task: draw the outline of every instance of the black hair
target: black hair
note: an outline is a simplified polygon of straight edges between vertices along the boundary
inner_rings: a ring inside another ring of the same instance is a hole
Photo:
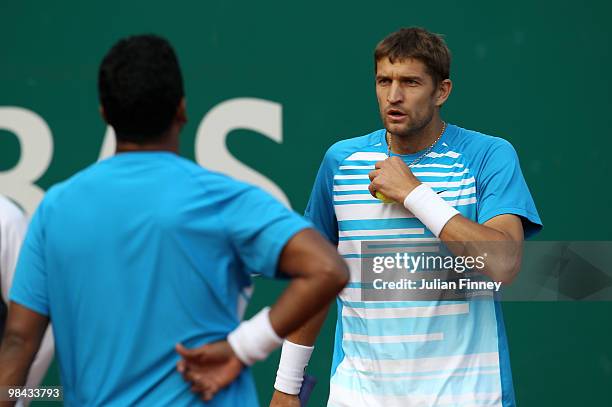
[[[172,47],[166,39],[153,35],[139,35],[122,39],[115,44],[105,56],[100,66],[98,81],[99,96],[107,121],[114,129],[118,139],[138,143],[145,143],[158,140],[170,126],[184,95],[183,81],[177,57]]]

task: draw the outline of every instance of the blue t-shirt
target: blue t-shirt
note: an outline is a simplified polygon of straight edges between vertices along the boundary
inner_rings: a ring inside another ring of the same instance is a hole
[[[361,276],[362,243],[369,242],[401,241],[409,243],[440,241],[424,225],[400,204],[385,204],[370,195],[368,174],[377,162],[387,158],[386,130],[382,129],[364,136],[340,141],[328,150],[318,173],[305,214],[322,234],[337,245],[351,272],[351,281],[338,297],[338,313],[328,407],[359,407],[413,405],[439,405],[458,406],[469,405],[511,406],[515,405],[505,329],[499,303],[493,300],[457,301],[363,301]],[[467,218],[481,224],[500,214],[514,214],[522,219],[526,238],[541,230],[542,224],[520,168],[518,158],[511,144],[503,139],[449,125],[433,149],[411,168],[414,175]],[[419,158],[424,152],[401,156],[407,164]]]
[[[260,189],[207,170],[174,154],[165,152],[135,152],[120,154],[91,166],[49,190],[34,216],[22,249],[11,293],[11,300],[50,318],[53,326],[66,405],[192,405],[200,402],[175,368],[179,358],[174,348],[178,342],[190,348],[222,339],[240,323],[243,293],[250,287],[252,272],[274,277],[281,250],[292,236],[310,225]],[[254,406],[258,405],[255,386],[247,368],[234,383],[216,395],[210,406]]]

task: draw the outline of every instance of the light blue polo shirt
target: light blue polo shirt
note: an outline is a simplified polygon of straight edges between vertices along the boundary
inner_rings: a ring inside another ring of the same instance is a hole
[[[289,239],[310,224],[259,189],[207,170],[172,153],[164,152],[134,152],[120,154],[91,166],[49,190],[34,216],[22,249],[11,293],[11,300],[50,318],[54,326],[58,360],[66,405],[164,405],[183,406],[201,403],[174,367],[179,358],[173,347],[179,342],[191,347],[223,339],[238,325],[242,308],[239,304],[244,292],[251,284],[252,272],[274,278],[280,253]],[[258,406],[253,378],[247,368],[232,385],[222,391],[207,406]]]

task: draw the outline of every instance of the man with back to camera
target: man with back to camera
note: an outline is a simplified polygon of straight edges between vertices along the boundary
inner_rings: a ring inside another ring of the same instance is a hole
[[[254,383],[247,366],[265,358],[292,331],[323,308],[347,284],[347,267],[331,245],[304,220],[257,188],[204,169],[178,156],[179,134],[186,120],[182,78],[175,52],[165,40],[148,34],[120,40],[105,56],[98,73],[102,117],[116,130],[117,155],[91,166],[50,189],[34,215],[18,263],[0,356],[0,386],[22,386],[49,319],[53,322],[65,405],[194,405],[200,400],[176,369],[179,353],[189,359],[191,347],[205,345],[197,360],[206,364],[204,376],[212,379],[203,387],[196,387],[210,406],[257,406]],[[240,323],[241,295],[250,285],[253,271],[273,277],[281,273],[293,278],[285,291],[271,308],[266,307],[250,320]],[[189,373],[189,367],[179,366],[183,373]]]
[[[26,216],[17,205],[4,196],[0,194],[0,309],[0,339],[3,335],[6,316],[7,306],[9,302],[9,290],[12,284],[17,259],[27,228],[28,221]],[[45,333],[39,350],[34,360],[26,381],[26,387],[36,387],[41,383],[53,358],[54,346],[52,333],[50,326]],[[29,405],[27,398],[22,398],[17,405]]]
[[[507,141],[446,123],[439,114],[451,91],[449,50],[441,37],[420,28],[404,28],[387,36],[375,48],[376,93],[384,128],[364,136],[337,142],[327,152],[319,170],[305,215],[338,249],[349,265],[352,280],[338,298],[338,314],[328,407],[421,406],[515,406],[515,402],[506,336],[500,304],[494,299],[465,302],[362,302],[359,288],[361,241],[386,240],[460,242],[511,242],[507,251],[486,269],[487,276],[498,282],[510,283],[519,271],[521,255],[520,243],[540,230],[542,224],[521,171],[515,151]],[[326,310],[285,339],[271,406],[300,406],[296,395],[301,388],[303,372],[310,358],[316,336],[325,318]],[[465,244],[465,254],[476,254],[477,250]]]

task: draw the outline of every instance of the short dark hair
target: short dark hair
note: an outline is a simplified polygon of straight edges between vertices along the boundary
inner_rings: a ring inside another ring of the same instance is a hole
[[[451,53],[441,35],[430,32],[422,28],[416,27],[403,28],[389,35],[379,42],[375,49],[374,56],[375,69],[378,62],[384,58],[388,58],[390,62],[401,61],[412,58],[419,60],[424,63],[435,84],[437,84],[450,77]]]
[[[138,143],[145,143],[159,139],[170,126],[184,95],[183,81],[177,57],[172,47],[166,39],[153,35],[139,35],[122,39],[115,44],[105,56],[100,66],[98,80],[99,96],[107,121],[114,129],[118,139]]]

